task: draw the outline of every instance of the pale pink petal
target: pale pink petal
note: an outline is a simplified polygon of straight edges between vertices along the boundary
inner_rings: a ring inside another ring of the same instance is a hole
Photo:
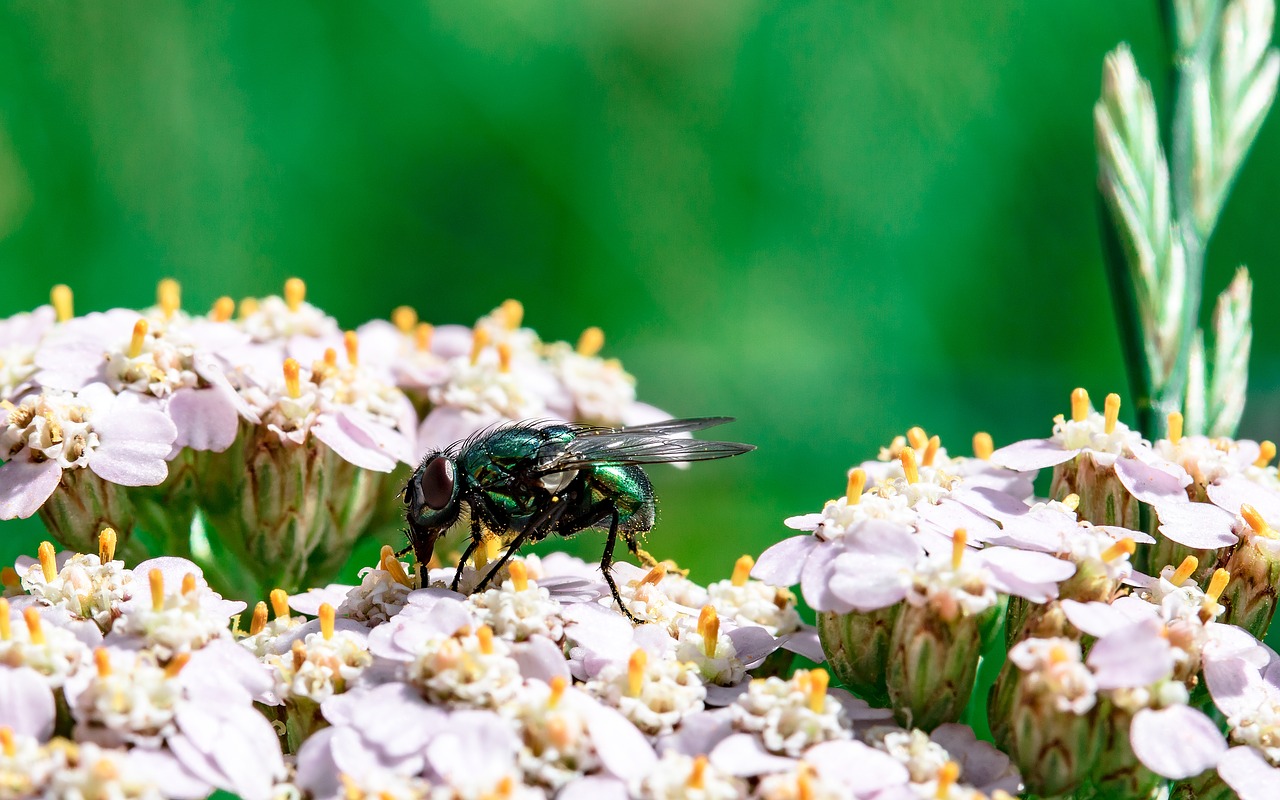
[[[1118,630],[1098,640],[1088,655],[1087,664],[1094,672],[1098,688],[1105,689],[1145,687],[1172,675],[1174,659],[1168,640],[1162,636],[1163,625],[1153,620]]]
[[[800,655],[805,658],[818,663],[824,662],[826,658],[816,629],[806,625],[802,629],[783,637],[780,641],[783,648],[789,651]]]
[[[416,419],[412,406],[407,399],[402,397],[403,403],[400,410],[405,423],[402,429],[398,430],[376,421],[367,414],[354,409],[342,412],[340,416],[344,423],[357,430],[367,438],[380,452],[403,463],[416,466],[416,445],[410,436],[400,431],[416,431]]]
[[[1065,450],[1058,444],[1048,439],[1032,439],[1013,443],[994,452],[988,460],[995,465],[1020,472],[1042,469],[1066,462],[1078,454],[1080,450]]]
[[[950,537],[956,529],[965,529],[969,542],[978,543],[987,542],[1002,535],[1002,529],[986,515],[967,503],[980,495],[957,488],[951,496],[943,499],[937,505],[923,504],[919,511],[919,517],[922,522],[931,525],[938,531]]]
[[[33,515],[53,493],[58,487],[63,472],[56,461],[48,460],[41,462],[30,461],[23,452],[18,458],[0,465],[0,519],[27,518]]]
[[[1115,463],[1114,467],[1121,482],[1130,494],[1142,502],[1152,505],[1164,503],[1183,503],[1190,502],[1185,489],[1193,480],[1180,465],[1170,462],[1157,464],[1147,463],[1132,458],[1118,458]]]
[[[886,787],[907,784],[909,774],[905,766],[888,754],[859,742],[835,740],[817,744],[808,749],[804,755],[804,760],[816,769],[824,785],[839,788],[848,796],[865,797]],[[969,775],[962,773],[967,782]]]
[[[1023,597],[1037,603],[1042,603],[1057,596],[1059,583],[1075,574],[1075,565],[1069,561],[1044,553],[1020,550],[1007,547],[990,547],[980,551],[980,558],[999,583],[1003,591]]]
[[[418,455],[431,451],[443,450],[453,444],[488,426],[501,421],[502,417],[489,413],[483,414],[455,407],[438,407],[427,414],[418,430]]]
[[[948,723],[940,726],[931,733],[930,738],[947,750],[951,757],[961,768],[961,779],[988,795],[1000,789],[1012,794],[1018,791],[1020,780],[1016,770],[1011,770],[1011,758],[987,742],[978,740],[972,728],[961,723]]]
[[[155,408],[138,404],[120,397],[108,415],[94,418],[93,425],[100,437],[100,445],[89,456],[89,466],[97,475],[110,482],[127,486],[158,485],[169,475],[166,461],[177,435],[177,428],[165,413]],[[91,386],[79,394],[81,398],[95,387]]]
[[[1159,710],[1143,709],[1134,716],[1130,728],[1130,743],[1136,756],[1151,771],[1166,778],[1180,780],[1195,776],[1215,766],[1220,756],[1226,752],[1227,744],[1214,722],[1201,712],[1188,706],[1178,705]]]
[[[356,466],[373,471],[382,472],[391,472],[396,464],[396,459],[381,450],[361,431],[349,422],[344,415],[331,415],[326,413],[319,416],[311,428],[311,434],[328,446],[343,459]]]
[[[1217,766],[1218,773],[1222,780],[1236,792],[1240,800],[1276,800],[1277,788],[1280,784],[1280,768],[1272,767],[1262,754],[1250,747],[1241,746],[1232,748],[1220,757]]]
[[[809,535],[801,535],[787,538],[765,550],[757,560],[751,571],[751,577],[777,587],[790,587],[800,582],[801,571],[808,556],[820,542],[816,537]]]
[[[433,353],[442,358],[450,358],[470,353],[473,340],[473,332],[471,328],[461,325],[449,324],[436,326],[431,339],[431,349]]]
[[[752,625],[733,629],[727,634],[734,645],[737,657],[749,668],[755,667],[779,647],[779,640],[762,627]]]
[[[33,737],[42,742],[47,740],[53,732],[56,715],[54,697],[43,677],[33,669],[26,667],[12,668],[0,667],[0,720],[17,734]]]
[[[1211,503],[1167,503],[1154,507],[1160,523],[1159,531],[1170,539],[1193,549],[1214,549],[1235,544],[1239,537],[1232,531],[1235,519],[1232,515]]]
[[[1154,544],[1157,540],[1146,532],[1130,529],[1119,526],[1094,525],[1092,529],[1095,531],[1103,531],[1117,541],[1127,538],[1131,539],[1138,544]]]
[[[557,800],[626,800],[631,796],[628,792],[626,783],[618,779],[593,775],[577,779],[565,785],[555,796]]]
[[[794,530],[799,530],[812,532],[818,528],[823,519],[824,515],[819,512],[787,517],[784,521],[785,526]]]
[[[521,674],[526,680],[532,679],[550,683],[554,677],[559,676],[567,680],[571,677],[568,665],[560,648],[544,636],[534,635],[527,641],[513,646],[513,657],[519,666]]]
[[[129,765],[139,770],[150,782],[159,787],[163,787],[164,796],[173,800],[198,800],[209,796],[214,787],[183,766],[179,760],[166,750],[153,750],[142,747],[135,747],[123,756]]]
[[[1102,637],[1114,631],[1131,625],[1134,621],[1113,606],[1102,602],[1081,602],[1065,598],[1060,604],[1069,622],[1083,632],[1096,637]],[[1155,618],[1158,612],[1157,607],[1145,603],[1152,611],[1151,617]]]
[[[1239,514],[1241,506],[1246,503],[1252,505],[1264,518],[1276,524],[1280,524],[1280,496],[1271,490],[1240,476],[1234,476],[1207,487],[1207,492],[1213,503],[1233,515]]]
[[[701,711],[691,714],[683,719],[676,733],[663,738],[660,743],[660,749],[664,752],[671,750],[693,757],[709,754],[719,742],[734,732],[731,710],[727,709],[720,709],[712,711]]]
[[[226,396],[212,388],[200,389],[184,388],[176,391],[168,402],[167,411],[177,430],[176,447],[188,447],[197,451],[223,452],[235,441],[239,425],[239,413]]]
[[[825,542],[814,548],[810,557],[803,562],[800,578],[801,591],[807,604],[815,611],[838,611],[845,614],[853,607],[844,598],[833,591],[832,580],[836,572],[837,558],[833,557],[843,549],[834,542]]]
[[[749,778],[776,772],[792,770],[798,763],[795,759],[775,755],[766,750],[756,736],[745,733],[738,733],[729,736],[718,743],[712,751],[709,759],[712,765],[723,772],[738,777]]]
[[[1240,658],[1209,659],[1202,665],[1206,684],[1214,703],[1224,714],[1231,715],[1247,714],[1257,709],[1265,695],[1261,680],[1255,667]]]
[[[293,610],[309,616],[318,616],[320,606],[326,602],[336,609],[340,606],[353,586],[344,584],[329,584],[323,588],[314,588],[301,593],[290,595],[288,599],[288,605]]]
[[[650,772],[657,760],[652,747],[642,733],[618,711],[594,702],[587,714],[587,726],[589,735],[606,770],[622,780],[638,780]]]

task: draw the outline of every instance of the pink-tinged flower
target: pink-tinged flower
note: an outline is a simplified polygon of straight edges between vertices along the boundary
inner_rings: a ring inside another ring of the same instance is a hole
[[[441,332],[428,323],[417,322],[416,314],[405,306],[393,313],[393,323],[381,320],[373,320],[357,328],[361,348],[373,366],[385,370],[397,386],[418,396],[423,394],[431,387],[439,385],[447,380],[449,373],[444,359],[436,350],[442,343]],[[469,340],[471,331],[461,326],[446,326],[460,329]]]
[[[219,638],[231,638],[228,623],[231,616],[241,613],[246,607],[245,602],[225,600],[208,586],[199,567],[186,559],[174,557],[160,557],[140,563],[132,572],[139,584],[130,598],[122,603],[119,609],[121,615],[112,627],[107,642],[125,645],[141,643],[166,660],[179,652],[198,649]]]
[[[340,334],[340,329],[334,319],[306,300],[306,284],[299,278],[290,278],[284,285],[283,296],[272,295],[258,300],[246,314],[242,305],[242,317],[237,323],[255,342],[286,343],[295,338],[319,338],[330,337]]]
[[[513,800],[530,800],[544,796],[541,791],[527,786],[523,783],[517,761],[520,743],[509,723],[492,712],[460,711],[451,715],[448,726],[428,744],[426,751],[430,779],[433,784],[442,784],[461,797],[478,798],[487,794],[509,797]]]
[[[639,647],[633,650],[626,661],[610,660],[603,663],[584,686],[584,690],[609,706],[618,709],[627,720],[644,733],[653,736],[672,733],[682,720],[703,710],[707,692],[697,665],[676,660],[671,654],[655,647],[656,652]]]
[[[1280,768],[1276,767],[1254,748],[1243,746],[1237,746],[1229,749],[1218,758],[1217,771],[1222,780],[1235,791],[1241,800],[1272,800],[1275,795],[1275,788],[1280,780]]]
[[[1000,791],[1016,792],[1021,783],[1019,774],[1008,758],[987,742],[978,741],[968,726],[956,724],[940,725],[931,735],[917,729],[908,730],[895,727],[872,728],[864,738],[869,744],[886,753],[906,768],[913,789],[928,797],[952,797],[938,783],[959,788],[965,785],[984,794]],[[908,795],[892,794],[894,798]],[[969,796],[962,791],[959,796]]]
[[[1111,466],[1117,458],[1128,456],[1133,450],[1144,446],[1141,435],[1116,419],[1119,409],[1118,397],[1114,402],[1114,410],[1109,396],[1107,414],[1094,411],[1083,388],[1072,392],[1072,417],[1069,421],[1063,414],[1055,417],[1052,437],[1045,439],[1034,439],[1017,442],[994,451],[990,458],[991,463],[1020,472],[1037,470],[1062,464],[1082,454],[1087,454],[1100,466]]]
[[[1175,659],[1169,640],[1163,635],[1163,626],[1153,619],[1118,629],[1099,639],[1090,651],[1086,664],[1092,669],[1098,688],[1104,690],[1126,688],[1133,689],[1147,687],[1172,676]]]
[[[823,670],[797,672],[789,681],[772,677],[751,682],[747,689],[729,708],[734,730],[757,735],[766,750],[775,754],[800,758],[811,745],[826,741],[851,738],[852,730],[842,705],[828,690],[829,675]]]
[[[1235,746],[1220,756],[1217,766],[1220,777],[1239,794],[1242,800],[1269,797],[1280,778],[1280,768],[1273,766],[1280,761],[1280,750],[1275,739],[1275,732],[1280,729],[1280,661],[1271,649],[1255,641],[1252,647],[1240,646],[1218,658],[1206,653],[1204,668],[1205,679],[1214,703],[1226,718],[1230,742]]]
[[[85,741],[74,748],[50,745],[42,753],[42,760],[47,760],[47,782],[44,786],[44,797],[75,798],[113,797],[146,800],[194,800],[208,796],[214,787],[195,776],[168,752],[137,748],[128,750],[103,748]]]
[[[52,735],[56,718],[54,694],[42,675],[29,667],[0,667],[0,719],[5,727],[17,734],[32,737],[39,741],[45,741]]]
[[[116,396],[104,384],[94,383],[74,394],[49,388],[5,410],[0,431],[0,452],[7,461],[0,468],[0,520],[32,516],[54,493],[66,472],[87,468],[103,481],[123,486],[147,486],[161,484],[168,473],[166,461],[178,430],[163,412],[143,405],[130,396]]]
[[[741,779],[725,773],[703,755],[692,757],[673,751],[667,751],[650,772],[639,784],[638,791],[634,796],[656,800],[732,800],[746,796],[747,784]]]
[[[52,544],[41,545],[39,561],[22,555],[15,564],[23,589],[42,604],[64,609],[74,618],[92,620],[104,634],[119,616],[121,603],[131,597],[134,590],[132,571],[125,568],[123,561],[114,560],[115,532],[108,529],[100,534],[100,555],[63,551],[54,556]]]
[[[56,316],[53,307],[45,305],[27,313],[21,313],[0,321],[0,400],[15,400],[33,386],[31,379],[36,370],[34,358],[39,345],[55,324]]]
[[[1134,716],[1130,724],[1129,738],[1134,754],[1147,769],[1165,778],[1176,780],[1191,778],[1215,766],[1220,758],[1227,750],[1227,744],[1214,722],[1202,712],[1185,705],[1173,705],[1165,708],[1140,710]]]
[[[19,611],[6,600],[0,598],[0,664],[13,668],[29,668],[41,676],[45,685],[53,689],[61,687],[70,677],[83,670],[90,661],[90,648],[100,643],[101,635],[90,622],[75,627],[65,610],[32,604],[28,604]]]

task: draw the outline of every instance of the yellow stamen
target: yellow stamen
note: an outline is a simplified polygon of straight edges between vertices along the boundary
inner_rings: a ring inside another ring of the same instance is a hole
[[[1183,436],[1184,422],[1184,417],[1179,411],[1172,411],[1167,416],[1167,437],[1171,444],[1177,445]]]
[[[527,590],[529,584],[527,567],[523,561],[513,560],[510,563],[508,568],[513,588],[517,592],[523,592]]]
[[[506,342],[500,342],[497,346],[497,350],[499,358],[499,371],[505,373],[511,372],[512,351],[510,345]]]
[[[1049,652],[1049,660],[1051,664],[1061,664],[1071,660],[1066,648],[1061,645],[1053,645]]]
[[[171,278],[166,278],[157,283],[157,305],[161,310],[165,319],[169,319],[181,308],[181,291],[179,282]]]
[[[0,726],[0,752],[3,752],[4,756],[11,759],[16,757],[16,747],[14,734],[12,728],[5,726]]]
[[[265,601],[259,601],[255,606],[253,614],[251,619],[249,631],[250,635],[256,635],[265,629],[268,619],[268,608]]]
[[[900,455],[900,459],[906,479],[909,484],[913,484],[919,482],[919,476],[915,451],[913,448],[908,446],[903,448]]]
[[[514,779],[508,775],[500,779],[495,787],[494,794],[494,800],[509,800],[514,794]]]
[[[507,299],[502,304],[500,308],[502,318],[507,328],[513,330],[519,328],[522,322],[524,314],[524,308],[520,301],[513,299]]]
[[[1073,421],[1080,422],[1087,419],[1090,408],[1089,397],[1087,391],[1082,388],[1076,388],[1071,394],[1071,413]]]
[[[128,351],[128,358],[136,358],[141,354],[149,329],[148,322],[144,319],[139,319],[133,327],[132,336]]]
[[[149,580],[153,609],[153,611],[161,611],[164,607],[164,579],[162,571],[157,568],[153,568],[149,574]]]
[[[23,611],[23,618],[28,630],[29,638],[31,643],[37,645],[42,645],[46,642],[43,634],[41,618],[37,609],[35,606],[28,606]]]
[[[288,602],[288,595],[283,589],[275,588],[269,594],[269,598],[275,618],[280,619],[280,618],[287,619],[290,617],[290,610]]]
[[[686,783],[688,789],[701,791],[704,787],[705,781],[705,773],[708,762],[707,756],[703,755],[699,755],[695,759]]]
[[[922,427],[914,426],[907,431],[907,440],[910,446],[919,451],[923,451],[927,447],[928,441],[928,436]]]
[[[98,677],[104,679],[111,676],[112,670],[109,651],[103,647],[99,647],[94,650],[94,660]]]
[[[1198,560],[1195,556],[1187,555],[1175,571],[1170,578],[1170,582],[1176,587],[1180,587],[1188,580],[1198,567]]]
[[[326,348],[323,354],[323,363],[326,370],[336,370],[337,366],[337,354],[335,348]]]
[[[245,297],[240,301],[238,314],[241,319],[251,316],[259,310],[260,304],[257,298],[249,297]]]
[[[718,645],[718,638],[720,623],[717,613],[713,605],[707,605],[700,611],[697,627],[698,632],[703,638],[703,646],[704,652],[708,658],[715,658]]]
[[[191,653],[185,652],[174,655],[173,659],[165,666],[164,671],[166,677],[177,677],[179,672],[182,672],[182,668],[187,666],[187,662],[191,659]]]
[[[0,586],[3,586],[5,590],[19,588],[21,584],[21,579],[15,568],[6,566],[0,569]]]
[[[412,332],[418,323],[418,316],[415,309],[405,304],[394,309],[391,314],[391,319],[394,325],[403,333],[407,334]]]
[[[962,528],[957,528],[953,534],[953,547],[952,562],[953,570],[959,570],[962,562],[963,556],[967,546],[967,531]]]
[[[932,466],[934,460],[940,447],[940,437],[934,434],[928,441],[922,459],[922,464],[926,466]]]
[[[1259,457],[1255,460],[1254,465],[1258,467],[1265,467],[1269,465],[1271,461],[1276,456],[1277,450],[1276,444],[1270,440],[1264,440],[1260,445]]]
[[[472,347],[470,355],[470,363],[473,365],[477,364],[480,356],[483,351],[491,342],[491,337],[487,329],[479,327],[473,330],[473,338]]]
[[[365,794],[355,779],[346,773],[340,773],[339,778],[344,788],[343,796],[344,800],[365,800]]]
[[[302,668],[307,659],[307,654],[303,641],[299,639],[295,639],[292,644],[291,649],[291,654],[295,673]]]
[[[415,346],[418,351],[423,352],[429,351],[434,330],[434,326],[428,323],[423,322],[418,324],[414,330],[415,340]]]
[[[1252,530],[1258,535],[1270,538],[1276,538],[1277,534],[1252,505],[1246,503],[1241,505],[1240,514],[1244,519]]]
[[[50,295],[50,301],[55,311],[58,322],[68,321],[74,317],[73,294],[69,286],[61,283],[52,287]]]
[[[550,693],[548,699],[548,708],[554,709],[558,705],[564,694],[567,687],[567,679],[561,675],[555,675],[550,682]]]
[[[327,641],[332,639],[334,634],[336,619],[336,613],[334,607],[328,603],[322,603],[319,608],[318,613],[322,638]]]
[[[359,340],[356,331],[346,331],[344,334],[344,345],[348,362],[353,367],[358,366],[359,362]]]
[[[106,758],[102,758],[93,764],[90,770],[93,779],[100,784],[114,782],[120,777],[118,768],[113,762]]]
[[[300,378],[300,368],[298,362],[292,358],[288,358],[284,361],[283,370],[286,391],[289,397],[295,399],[299,398],[301,393]]]
[[[38,548],[38,558],[42,571],[46,583],[51,582],[56,578],[58,571],[56,565],[55,549],[52,543],[48,541],[43,541]]]
[[[949,795],[952,787],[958,779],[959,775],[959,767],[957,763],[953,761],[948,761],[939,770],[937,776],[937,786],[935,795],[938,800],[945,800]]]
[[[9,602],[4,598],[0,596],[0,641],[8,641],[12,638],[11,615],[11,610]]]
[[[628,696],[633,698],[639,697],[643,688],[648,659],[646,651],[638,649],[631,654],[628,664]]]
[[[806,762],[802,762],[797,766],[796,781],[796,800],[814,800],[815,796],[815,790],[813,786],[812,769]]]
[[[861,468],[853,468],[848,473],[848,477],[846,491],[846,502],[850,505],[858,504],[859,502],[867,481],[867,476],[865,470]]]
[[[980,431],[974,434],[972,442],[975,457],[981,460],[988,460],[994,451],[994,445],[992,437],[989,433]]]
[[[114,560],[115,551],[117,546],[118,540],[116,532],[112,528],[108,527],[103,529],[99,535],[99,551],[100,563],[105,564]]]
[[[478,640],[480,651],[486,655],[492,655],[494,651],[493,640],[494,636],[492,628],[488,625],[481,625],[476,631],[476,635]]]
[[[808,697],[810,710],[816,713],[821,713],[825,707],[825,701],[830,678],[829,673],[820,668],[816,668],[809,673]]]
[[[1117,423],[1121,402],[1119,394],[1111,393],[1106,396],[1104,403],[1104,430],[1106,434],[1113,434]]]
[[[1136,549],[1136,543],[1132,538],[1124,537],[1114,543],[1101,553],[1101,558],[1104,562],[1111,563],[1123,557],[1131,557],[1134,553]]]
[[[580,336],[576,346],[576,351],[581,355],[589,357],[595,356],[602,350],[604,343],[604,335],[602,329],[596,326],[592,326],[585,329]]]
[[[196,591],[197,585],[195,573],[186,573],[183,578],[181,585],[181,593],[184,595],[188,595]]]
[[[748,554],[742,556],[736,561],[731,580],[732,585],[740,587],[746,585],[751,571],[754,566],[754,558]]]
[[[667,568],[665,564],[659,563],[652,567],[646,575],[639,581],[638,586],[649,584],[656,586],[665,578],[667,572]]]
[[[304,281],[295,277],[287,280],[284,285],[284,298],[288,308],[292,312],[298,311],[300,307],[305,300],[306,294],[306,285]]]
[[[210,317],[213,321],[224,322],[230,320],[234,313],[235,309],[235,301],[228,296],[222,296],[215,301],[210,312]]]
[[[393,549],[389,545],[385,545],[381,548],[380,555],[380,567],[391,575],[392,579],[405,586],[412,588],[412,582],[395,554]]]
[[[1206,595],[1209,600],[1216,603],[1230,581],[1230,575],[1229,571],[1223,568],[1217,568],[1213,574],[1206,590]]]
[[[1075,511],[1078,507],[1080,502],[1080,498],[1078,494],[1072,493],[1063,498],[1064,499],[1060,502],[1071,511]]]

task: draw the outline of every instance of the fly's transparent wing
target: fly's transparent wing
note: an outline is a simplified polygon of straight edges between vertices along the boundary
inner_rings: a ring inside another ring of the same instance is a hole
[[[671,420],[623,428],[587,428],[580,430],[572,440],[565,442],[552,442],[540,448],[538,473],[544,474],[585,468],[594,465],[629,465],[663,463],[678,463],[726,458],[754,450],[754,445],[730,442],[697,440],[677,436],[682,433],[698,430],[731,421],[728,417],[710,417],[693,419]]]

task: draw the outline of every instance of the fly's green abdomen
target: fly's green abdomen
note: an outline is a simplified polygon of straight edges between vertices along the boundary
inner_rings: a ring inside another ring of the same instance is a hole
[[[652,527],[654,519],[654,494],[651,482],[640,467],[631,465],[596,465],[592,469],[588,483],[590,487],[592,504],[607,499],[618,508],[621,526],[626,530],[647,531]]]

